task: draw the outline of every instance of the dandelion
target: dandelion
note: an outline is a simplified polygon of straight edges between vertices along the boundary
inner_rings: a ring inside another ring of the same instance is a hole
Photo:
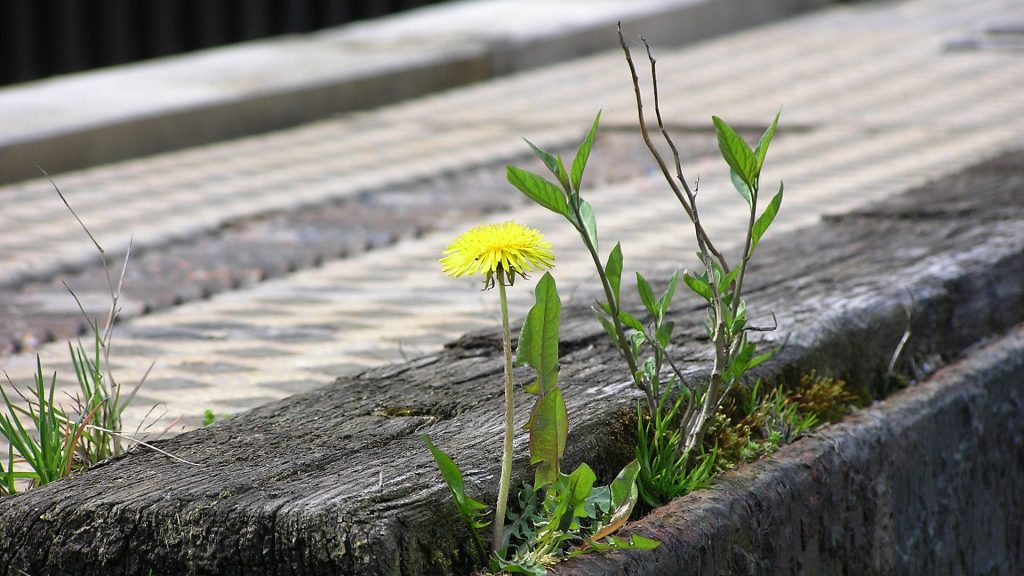
[[[452,278],[479,274],[484,276],[484,290],[498,286],[502,319],[505,381],[504,386],[504,439],[498,499],[496,503],[492,550],[497,552],[502,545],[505,515],[511,479],[513,427],[513,402],[512,361],[506,287],[513,285],[516,275],[526,278],[528,273],[553,267],[554,258],[550,244],[539,231],[511,221],[497,224],[477,226],[456,238],[444,252],[444,257],[440,259],[442,270]]]
[[[525,227],[515,222],[510,221],[498,224],[476,226],[457,238],[449,246],[440,260],[443,272],[453,277],[480,274],[485,276],[485,289],[494,287],[496,278],[500,284],[502,279],[512,286],[516,275],[526,278],[527,273],[552,268],[554,258],[550,244],[539,231]]]

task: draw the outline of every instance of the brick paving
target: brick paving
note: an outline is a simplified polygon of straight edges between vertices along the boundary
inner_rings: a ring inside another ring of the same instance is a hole
[[[114,350],[115,373],[125,382],[139,376],[154,359],[157,367],[128,416],[137,420],[156,402],[172,417],[184,417],[175,430],[196,425],[204,408],[228,414],[330,381],[336,376],[405,357],[424,355],[467,330],[496,325],[497,299],[473,282],[445,279],[435,261],[448,240],[486,215],[490,221],[513,218],[546,231],[559,257],[555,275],[567,300],[592,274],[568,228],[544,210],[500,195],[519,195],[510,187],[477,186],[457,174],[523,157],[523,136],[545,147],[562,148],[577,142],[597,110],[602,108],[605,129],[629,131],[635,122],[631,88],[620,52],[609,52],[368,112],[347,115],[285,131],[61,175],[59,184],[104,245],[116,253],[132,235],[143,250],[170,253],[202,238],[223,238],[248,226],[254,235],[299,229],[300,216],[364,198],[412,199],[433,180],[451,184],[443,193],[427,192],[427,197],[478,209],[440,210],[432,221],[375,249],[288,266],[301,253],[289,251],[278,277],[253,284],[226,282],[222,292],[203,300],[203,288],[186,304],[135,317],[120,327]],[[1024,54],[995,45],[966,50],[956,41],[1000,22],[1024,20],[1024,6],[1013,0],[915,0],[905,2],[846,5],[681,49],[656,49],[665,115],[699,152],[685,155],[689,176],[701,175],[700,207],[713,236],[736,237],[745,217],[720,161],[708,156],[710,114],[756,129],[783,106],[783,122],[767,162],[766,183],[784,177],[787,193],[775,234],[934,180],[1024,143]],[[598,215],[604,250],[622,239],[627,270],[644,270],[644,263],[691,253],[689,230],[671,196],[644,160],[633,160],[620,174],[597,177],[588,195]],[[1,188],[0,282],[16,294],[31,280],[51,282],[60,271],[85,269],[96,257],[75,226],[54,222],[65,217],[46,182],[38,180]],[[46,366],[68,378],[66,346],[59,342],[39,347]],[[15,353],[0,362],[17,381],[27,382],[33,356]],[[530,289],[517,286],[511,293],[516,314],[526,310]],[[636,145],[618,144],[612,158],[635,158]],[[275,228],[270,213],[292,221]],[[227,272],[240,269],[225,256]]]

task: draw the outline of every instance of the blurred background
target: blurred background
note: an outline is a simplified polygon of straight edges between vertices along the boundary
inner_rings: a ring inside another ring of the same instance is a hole
[[[306,32],[401,11],[443,0],[5,0],[0,24],[0,85],[191,51],[276,35]]]

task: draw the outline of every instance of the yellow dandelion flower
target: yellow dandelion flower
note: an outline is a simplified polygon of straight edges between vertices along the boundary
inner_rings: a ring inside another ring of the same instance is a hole
[[[493,287],[496,274],[499,280],[512,284],[517,274],[525,278],[528,272],[539,271],[553,266],[554,257],[550,244],[538,230],[525,227],[515,222],[510,221],[498,224],[477,226],[456,238],[444,252],[444,257],[440,259],[443,272],[453,277],[478,274],[485,275],[485,288]]]

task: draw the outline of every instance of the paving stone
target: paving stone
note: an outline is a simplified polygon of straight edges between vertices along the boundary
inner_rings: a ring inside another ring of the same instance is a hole
[[[330,382],[329,370],[352,371],[440,347],[449,334],[493,324],[498,316],[496,299],[473,282],[446,279],[435,262],[453,236],[482,220],[514,219],[544,229],[559,256],[554,273],[568,300],[593,276],[570,230],[552,214],[530,205],[502,181],[505,162],[528,163],[522,137],[566,154],[577,143],[599,108],[606,128],[598,140],[585,183],[599,219],[603,250],[622,239],[627,269],[670,259],[686,267],[694,246],[677,204],[658,177],[636,134],[634,105],[621,54],[609,52],[370,111],[347,115],[288,130],[61,175],[58,182],[115,261],[134,232],[138,249],[126,279],[131,304],[118,334],[120,378],[129,383],[157,359],[152,378],[200,384],[185,393],[147,390],[148,399],[165,403],[169,415],[192,417],[208,407],[240,406],[246,398],[281,397],[295,390],[288,384],[276,389],[266,383]],[[716,159],[709,115],[718,114],[755,136],[781,105],[783,118],[764,179],[785,178],[787,195],[776,227],[790,230],[944,176],[1024,142],[1024,60],[1019,55],[987,50],[951,53],[943,49],[944,40],[994,20],[1021,16],[1024,8],[1012,0],[911,0],[843,6],[680,49],[656,47],[664,111],[683,149],[688,174],[702,176],[699,203],[711,234],[737,237],[745,218],[721,161]],[[97,260],[94,250],[66,214],[46,181],[39,180],[1,187],[0,274],[9,287],[0,302],[41,294],[56,297],[61,278],[97,299],[106,281],[86,269]],[[48,367],[66,362],[65,338],[81,330],[77,320],[34,320],[32,305],[21,314],[4,315],[1,345],[12,352],[38,350]],[[22,352],[1,360],[21,382],[31,375],[32,356]],[[523,314],[530,300],[528,288],[511,293],[513,314]],[[200,373],[188,366],[240,366],[247,371]],[[151,405],[130,407],[128,417],[139,418]],[[231,352],[270,347],[274,355]],[[633,42],[643,30],[626,30]]]

